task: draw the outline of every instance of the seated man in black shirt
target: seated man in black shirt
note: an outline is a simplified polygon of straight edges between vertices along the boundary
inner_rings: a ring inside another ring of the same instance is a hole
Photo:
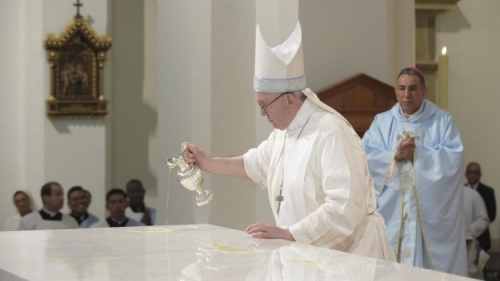
[[[67,196],[68,198],[68,206],[71,211],[70,215],[78,222],[80,228],[89,228],[90,226],[99,222],[99,218],[92,214],[88,213],[88,203],[86,191],[80,186],[75,186],[69,189]]]
[[[112,189],[107,193],[106,200],[106,208],[109,212],[110,216],[105,220],[93,225],[92,227],[125,227],[140,226],[144,226],[144,224],[135,220],[125,217],[125,210],[128,206],[127,197],[126,193],[120,189]]]

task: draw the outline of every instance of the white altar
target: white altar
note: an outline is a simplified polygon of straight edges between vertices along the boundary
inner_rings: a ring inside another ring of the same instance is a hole
[[[465,278],[397,264],[282,240],[270,240],[252,239],[246,232],[210,225],[180,225],[164,227],[113,228],[40,231],[0,232],[2,254],[0,258],[0,280],[5,281],[32,280],[121,280],[304,280],[471,280]]]

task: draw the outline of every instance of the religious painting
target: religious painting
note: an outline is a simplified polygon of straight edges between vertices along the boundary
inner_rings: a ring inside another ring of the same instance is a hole
[[[97,59],[93,51],[89,47],[82,43],[80,37],[74,37],[74,42],[69,43],[66,49],[60,53],[58,61],[58,68],[56,72],[56,84],[58,96],[61,99],[90,99],[95,98],[96,90],[89,82],[95,81],[96,74],[95,67],[97,63]]]
[[[48,108],[47,112],[50,117],[95,117],[107,115],[107,101],[104,96],[103,78],[104,66],[106,59],[106,53],[111,46],[111,38],[105,35],[101,36],[97,35],[90,25],[78,14],[68,26],[58,35],[49,34],[45,42],[51,74],[51,92],[47,102]]]

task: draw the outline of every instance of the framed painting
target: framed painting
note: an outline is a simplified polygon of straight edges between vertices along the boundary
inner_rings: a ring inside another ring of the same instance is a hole
[[[106,60],[106,54],[111,46],[111,38],[105,35],[100,37],[81,16],[77,15],[69,25],[58,35],[49,34],[44,43],[47,52],[50,69],[50,95],[47,104],[47,113],[49,117],[99,117],[107,114],[107,101],[104,96],[104,64]]]

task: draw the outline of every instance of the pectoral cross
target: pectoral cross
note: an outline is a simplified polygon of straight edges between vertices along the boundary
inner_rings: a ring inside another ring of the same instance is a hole
[[[281,184],[280,188],[280,192],[278,196],[277,195],[276,200],[278,203],[277,214],[279,215],[281,204],[282,201],[284,201],[284,196],[282,194],[282,189],[283,185]]]
[[[397,135],[397,139],[400,141],[406,138],[412,138],[416,141],[420,140],[420,136],[416,135],[415,135],[413,131],[406,131],[405,129],[401,135]]]

